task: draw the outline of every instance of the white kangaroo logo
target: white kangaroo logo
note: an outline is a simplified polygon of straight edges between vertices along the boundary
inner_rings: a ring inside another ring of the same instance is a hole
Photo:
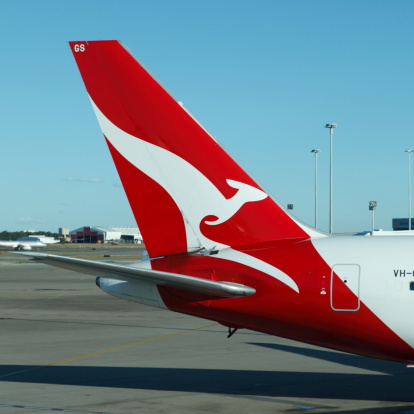
[[[232,187],[238,189],[238,192],[230,199],[226,199],[225,207],[222,214],[218,216],[215,214],[218,218],[217,220],[213,221],[205,221],[206,224],[212,225],[216,225],[221,224],[225,222],[231,218],[244,204],[248,202],[259,201],[265,199],[268,195],[262,191],[256,188],[246,184],[234,180],[226,179],[227,183]]]
[[[193,231],[202,247],[208,246],[215,242],[217,248],[227,247],[204,237],[199,228],[201,221],[208,216],[216,216],[217,220],[205,221],[210,225],[217,225],[225,222],[229,219],[246,203],[265,199],[268,195],[261,190],[246,184],[234,180],[226,179],[227,183],[239,191],[231,198],[227,200],[211,181],[192,165],[182,158],[165,149],[140,139],[127,133],[116,126],[93,104],[98,119],[103,132],[106,137],[123,157],[164,188],[171,196],[187,220]],[[187,231],[188,239],[194,239],[194,235]]]
[[[229,246],[209,239],[202,234],[199,225],[206,216],[216,216],[217,220],[205,221],[209,225],[216,225],[227,222],[245,203],[259,201],[269,196],[261,190],[244,183],[233,180],[227,179],[227,184],[239,190],[232,198],[226,199],[210,180],[188,162],[180,157],[164,149],[125,132],[112,123],[100,110],[91,99],[93,107],[104,135],[124,158],[164,188],[172,198],[183,214],[187,237],[188,251],[215,246],[216,250],[226,249],[211,257],[219,257],[238,262],[265,272],[280,280],[296,291],[299,291],[295,282],[283,272],[267,263],[246,254],[233,250]],[[192,197],[188,197],[191,190]]]

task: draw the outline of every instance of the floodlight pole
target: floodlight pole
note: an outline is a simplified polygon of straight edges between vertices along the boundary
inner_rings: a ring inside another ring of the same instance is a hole
[[[337,124],[326,124],[325,127],[330,129],[330,198],[329,219],[329,233],[333,233],[333,178],[333,129],[337,127]]]
[[[374,219],[375,209],[377,206],[377,201],[370,201],[369,204],[369,210],[373,211],[372,212],[372,231],[371,235],[373,236],[374,234],[374,230],[375,228],[374,223]]]
[[[320,151],[320,149],[314,149],[310,151],[313,153],[314,153],[315,157],[315,229],[317,229],[318,223],[317,224],[318,208],[318,168],[317,164],[318,154]]]
[[[375,223],[374,225],[375,219],[375,208],[373,208],[372,211],[372,235],[374,234],[375,228]]]
[[[409,216],[408,221],[409,227],[407,228],[411,231],[411,184],[411,154],[414,150],[412,149],[407,149],[404,151],[408,153],[408,199],[409,197],[408,204],[408,208]]]

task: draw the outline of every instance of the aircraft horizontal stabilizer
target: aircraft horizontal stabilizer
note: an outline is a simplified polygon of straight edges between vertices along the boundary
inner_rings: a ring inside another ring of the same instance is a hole
[[[39,253],[25,253],[15,252],[18,254],[29,256],[38,262],[94,276],[132,282],[141,280],[159,285],[171,287],[182,290],[218,297],[242,297],[251,295],[255,293],[255,289],[244,285],[221,281],[213,281],[191,276],[148,269],[119,264],[54,255]]]

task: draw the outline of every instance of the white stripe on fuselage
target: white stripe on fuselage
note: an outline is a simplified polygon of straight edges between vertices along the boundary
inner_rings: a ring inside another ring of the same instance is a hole
[[[348,286],[360,299],[375,315],[393,331],[412,347],[414,347],[414,319],[410,316],[414,314],[414,291],[410,290],[410,282],[414,280],[414,262],[413,258],[414,246],[414,237],[388,236],[339,236],[326,239],[312,240],[314,247],[331,268],[338,264],[358,264],[360,268],[359,292],[355,290],[356,285],[349,284]],[[339,274],[340,277],[345,275]]]

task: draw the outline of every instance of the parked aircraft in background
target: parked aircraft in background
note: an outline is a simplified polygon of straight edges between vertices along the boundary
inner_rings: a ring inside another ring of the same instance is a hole
[[[117,41],[78,41],[70,44],[91,101],[147,248],[150,260],[130,265],[109,263],[36,253],[26,253],[41,262],[97,276],[97,285],[110,295],[216,321],[227,327],[230,335],[241,327],[361,355],[414,363],[414,237],[332,237],[311,229],[293,218],[235,163],[197,121],[152,78],[126,49]]]
[[[17,250],[22,250],[26,251],[31,250],[34,248],[46,247],[46,244],[43,243],[39,241],[0,241],[0,248],[12,249]]]

